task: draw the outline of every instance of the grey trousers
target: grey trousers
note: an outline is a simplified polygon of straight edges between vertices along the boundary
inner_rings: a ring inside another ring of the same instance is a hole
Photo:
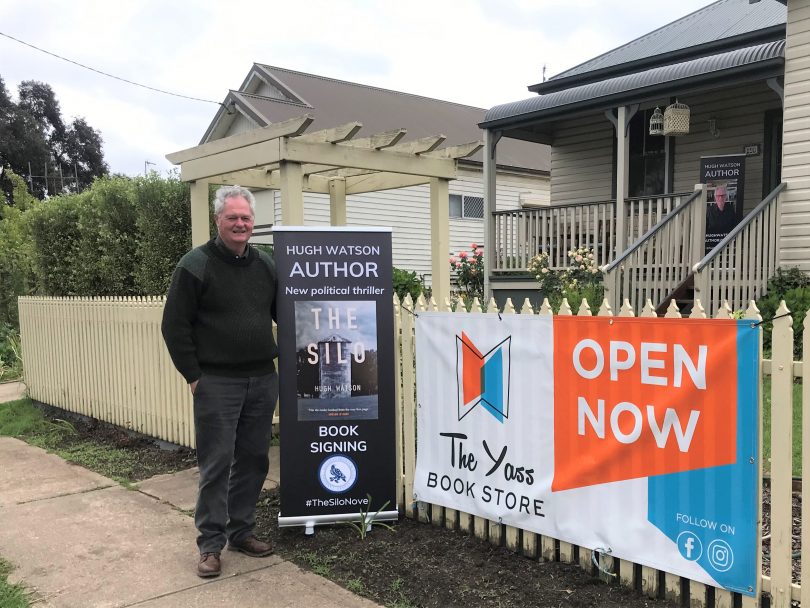
[[[278,374],[273,373],[261,377],[233,378],[204,374],[199,380],[193,397],[198,467],[200,472],[199,490],[195,514],[195,524],[199,532],[197,543],[201,553],[220,552],[227,541],[238,542],[251,535],[255,526],[255,507],[269,468],[268,452],[271,438],[273,413],[278,394]]]

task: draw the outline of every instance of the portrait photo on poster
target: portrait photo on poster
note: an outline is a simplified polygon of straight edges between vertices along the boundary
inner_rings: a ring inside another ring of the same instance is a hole
[[[711,234],[715,239],[715,245],[731,231],[737,224],[736,196],[737,190],[736,180],[712,182],[708,184],[707,221],[706,231],[708,239]]]
[[[367,300],[358,301],[329,300],[325,301],[295,301],[295,320],[298,421],[376,420],[378,416],[378,368],[376,302]]]

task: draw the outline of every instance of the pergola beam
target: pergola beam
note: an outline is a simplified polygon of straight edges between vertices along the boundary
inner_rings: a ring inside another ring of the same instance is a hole
[[[476,141],[445,148],[422,154],[426,156],[434,158],[447,158],[452,159],[465,158],[473,155],[483,148],[484,144],[482,141]]]
[[[446,140],[446,136],[442,135],[430,136],[404,142],[398,144],[387,149],[387,151],[405,154],[409,154],[424,155],[436,149]]]
[[[275,163],[281,161],[280,150],[280,143],[282,139],[277,138],[250,145],[227,150],[195,159],[186,161],[181,164],[181,181],[193,181],[206,178],[210,179],[223,174],[231,173]]]
[[[406,129],[401,128],[388,131],[377,133],[368,137],[361,138],[342,143],[344,145],[354,147],[381,150],[396,145],[407,133]]]
[[[423,176],[375,172],[346,178],[346,194],[357,194],[415,186],[429,183],[430,179]]]
[[[180,165],[188,161],[239,148],[279,138],[285,136],[297,136],[304,132],[314,120],[313,115],[304,115],[262,128],[231,136],[165,155],[171,164]]]
[[[298,141],[298,138],[282,138],[279,153],[279,160],[306,163],[317,162],[330,165],[377,171],[385,171],[448,179],[454,179],[456,175],[455,162],[451,159],[432,158],[393,152],[391,148],[384,150],[368,150],[339,145],[327,145]]]
[[[394,130],[378,133],[368,137],[341,142],[341,145],[365,149],[382,150],[391,147],[398,143],[407,132],[405,129],[396,129]],[[327,165],[309,163],[302,165],[302,170],[305,176],[320,173],[332,172],[338,169],[338,167]],[[341,177],[336,173],[328,177]]]
[[[297,137],[301,141],[328,143],[335,144],[351,140],[354,136],[362,127],[362,123],[358,122],[351,122],[337,127],[304,134]]]
[[[237,172],[224,174],[211,179],[211,182],[226,185],[238,185],[249,188],[256,189],[266,189],[281,190],[280,169],[271,170],[261,170],[248,170]],[[302,188],[303,192],[312,192],[325,194],[329,194],[329,188],[326,180],[320,181],[316,181],[305,179],[304,178]]]

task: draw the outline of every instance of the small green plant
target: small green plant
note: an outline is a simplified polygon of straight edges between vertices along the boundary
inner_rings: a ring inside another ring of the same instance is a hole
[[[405,589],[404,580],[401,578],[396,578],[391,584],[391,591],[396,597],[392,604],[386,604],[393,608],[416,608],[416,605],[407,598],[405,594]]]
[[[365,591],[365,587],[363,583],[360,579],[353,578],[346,581],[346,589],[356,594],[363,594]]]
[[[802,329],[805,316],[810,306],[810,278],[797,268],[780,269],[769,280],[767,288],[767,295],[756,302],[763,320],[763,344],[766,357],[771,355],[773,320],[781,301],[784,299],[793,319],[794,341],[794,356],[798,359],[802,359]]]
[[[423,293],[424,287],[422,279],[420,279],[415,271],[409,271],[393,267],[393,288],[400,301],[409,293],[414,301]]]
[[[360,540],[365,540],[374,525],[383,527],[391,531],[396,531],[391,525],[376,519],[379,514],[391,503],[387,500],[377,511],[372,514],[371,511],[372,500],[371,496],[367,493],[367,504],[366,508],[359,511],[359,522],[350,521],[345,523],[354,529],[358,532]]]
[[[471,251],[460,251],[456,256],[451,256],[449,261],[451,269],[456,273],[456,280],[459,286],[465,293],[467,299],[471,300],[476,296],[480,298],[483,296],[484,276],[483,248],[475,243],[471,243]]]
[[[26,608],[30,605],[29,600],[31,593],[25,590],[22,586],[10,584],[7,579],[13,568],[7,561],[0,559],[0,606],[7,608]]]
[[[332,571],[328,558],[322,557],[316,552],[303,552],[300,557],[305,562],[312,572],[320,576],[331,577]]]

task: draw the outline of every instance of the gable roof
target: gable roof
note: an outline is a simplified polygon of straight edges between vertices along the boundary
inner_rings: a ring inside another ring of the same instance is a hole
[[[762,0],[752,3],[748,0],[719,0],[711,4],[619,47],[552,77],[548,81],[530,86],[528,90],[540,93],[547,93],[592,82],[622,73],[634,72],[657,65],[667,64],[778,39],[784,39],[785,33],[787,9],[782,0]]]
[[[255,64],[238,91],[230,91],[223,106],[234,105],[260,127],[306,114],[314,115],[313,129],[327,129],[357,120],[363,124],[360,137],[397,128],[406,128],[408,140],[441,134],[447,136],[446,145],[454,145],[484,139],[478,125],[485,117],[486,109],[320,76],[262,64]],[[550,165],[550,148],[516,140],[504,141],[498,146],[498,165],[548,173]],[[201,143],[218,138],[226,124],[234,118],[222,107],[204,134]],[[478,153],[466,160],[482,163],[482,152]]]

